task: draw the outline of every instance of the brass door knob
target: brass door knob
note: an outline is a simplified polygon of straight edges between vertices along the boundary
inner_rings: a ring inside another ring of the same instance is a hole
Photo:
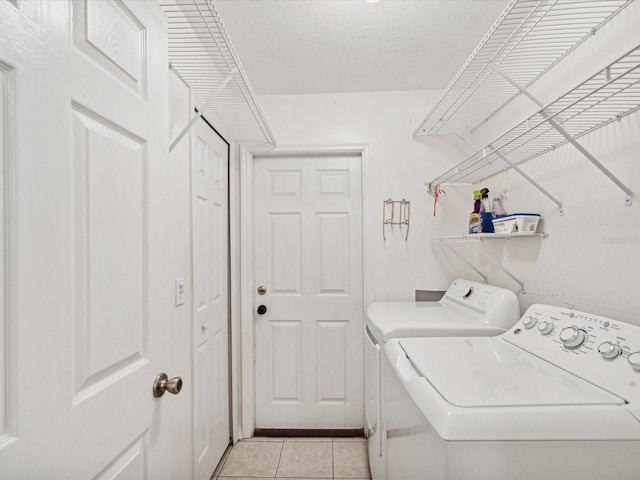
[[[166,373],[161,373],[156,376],[153,385],[153,391],[154,397],[160,397],[164,395],[165,391],[167,391],[172,394],[179,394],[182,388],[183,382],[182,377],[176,377],[169,379]]]

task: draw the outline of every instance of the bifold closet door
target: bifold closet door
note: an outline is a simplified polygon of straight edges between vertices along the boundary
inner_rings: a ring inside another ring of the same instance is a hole
[[[227,143],[201,118],[193,127],[191,134],[192,203],[193,299],[193,325],[194,413],[193,417],[194,447],[194,460],[197,480],[208,480],[230,442],[228,321],[229,317],[228,282],[228,164],[229,156]]]

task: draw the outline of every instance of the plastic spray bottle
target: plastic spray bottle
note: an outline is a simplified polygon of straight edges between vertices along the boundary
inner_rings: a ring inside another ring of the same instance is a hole
[[[506,214],[502,201],[502,196],[493,199],[492,208],[492,212],[494,217],[505,216]]]
[[[473,234],[478,233],[480,214],[479,216],[481,205],[481,190],[477,190],[473,192],[474,196],[474,206],[469,218],[469,234]]]
[[[494,233],[494,229],[492,219],[493,217],[489,200],[489,191],[486,187],[481,190],[481,197],[480,216],[478,224],[478,233]]]

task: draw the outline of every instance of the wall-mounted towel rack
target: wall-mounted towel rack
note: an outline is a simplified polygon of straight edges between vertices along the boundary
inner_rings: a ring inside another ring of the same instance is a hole
[[[403,234],[405,241],[409,240],[408,239],[410,220],[410,202],[404,199],[400,200],[393,200],[390,198],[383,201],[383,241],[386,241],[386,228],[389,227],[391,228],[398,227]]]

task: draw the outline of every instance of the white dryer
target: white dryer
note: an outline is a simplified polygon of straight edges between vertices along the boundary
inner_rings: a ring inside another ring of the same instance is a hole
[[[450,286],[439,302],[381,302],[370,304],[367,310],[365,350],[365,387],[366,401],[365,405],[367,434],[369,438],[369,462],[373,480],[385,479],[384,437],[385,437],[381,403],[383,384],[381,377],[381,350],[389,339],[403,337],[466,336],[493,336],[502,333],[516,322],[520,317],[518,302],[514,293],[509,290],[458,278]]]
[[[507,332],[497,337],[398,339],[386,343],[383,364],[385,393],[387,473],[389,479],[470,480],[600,480],[606,478],[628,480],[640,478],[640,327],[585,313],[538,304],[529,308],[521,320]]]

